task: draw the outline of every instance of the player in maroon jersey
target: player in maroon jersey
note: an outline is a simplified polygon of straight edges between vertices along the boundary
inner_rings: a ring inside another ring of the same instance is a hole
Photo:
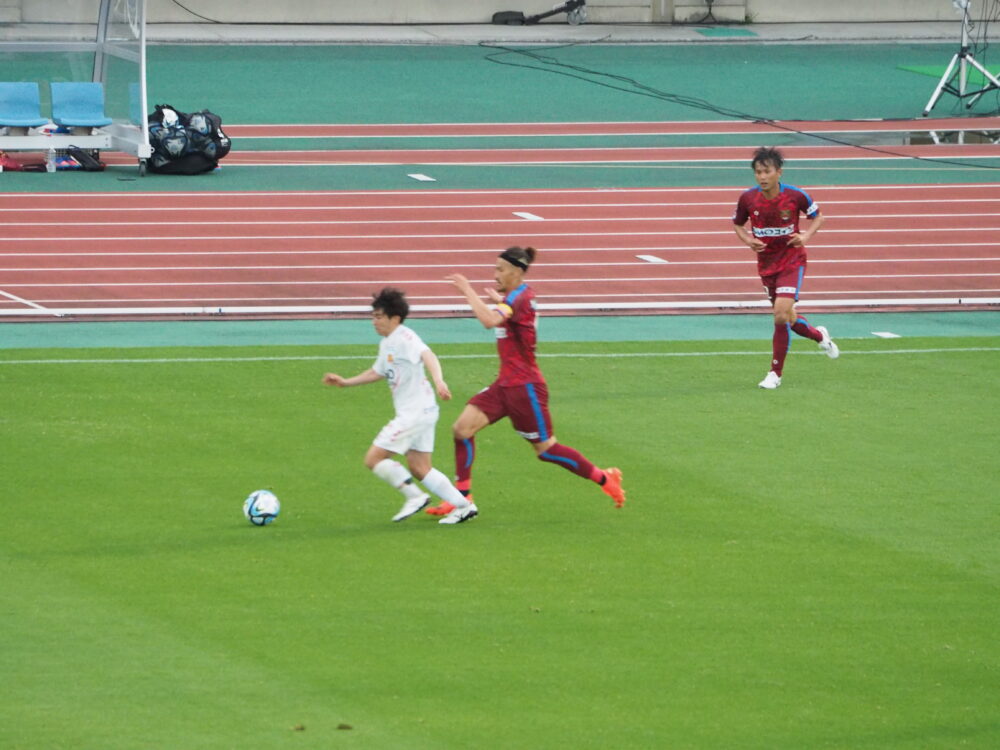
[[[774,310],[774,330],[771,368],[758,387],[768,389],[780,387],[784,363],[790,344],[790,332],[815,340],[829,358],[838,358],[839,350],[824,326],[812,327],[795,309],[807,265],[806,244],[825,222],[817,205],[804,190],[781,182],[783,156],[777,149],[762,147],[754,153],[752,164],[758,187],[747,190],[740,197],[733,218],[735,231],[739,239],[757,254],[758,271]],[[801,232],[799,226],[800,213],[810,219],[810,225]]]
[[[483,327],[495,330],[501,371],[494,383],[470,399],[453,426],[456,463],[456,487],[471,500],[471,474],[475,453],[475,434],[487,426],[509,416],[516,432],[531,443],[539,459],[553,463],[597,484],[613,499],[616,507],[621,507],[625,501],[621,471],[616,468],[602,470],[573,448],[560,444],[553,433],[546,382],[536,362],[535,353],[537,336],[534,291],[524,282],[524,276],[537,254],[534,248],[510,247],[496,261],[494,275],[496,288],[486,290],[493,304],[489,305],[478,296],[465,276],[455,273],[446,277],[465,297]],[[425,511],[433,515],[451,513],[452,505],[446,502]]]

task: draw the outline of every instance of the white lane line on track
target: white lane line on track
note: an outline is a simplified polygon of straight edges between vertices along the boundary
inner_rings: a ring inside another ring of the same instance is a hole
[[[0,208],[0,212],[15,212],[19,214],[45,212],[64,214],[68,212],[113,212],[118,213],[160,211],[202,212],[211,211],[223,212],[242,211],[276,211],[281,212],[304,211],[367,211],[404,210],[507,209],[525,206],[523,202],[518,203],[470,204],[417,204],[347,205],[324,205],[320,206],[300,205],[290,206],[228,205],[206,206],[130,206],[114,207],[110,206],[92,207],[41,207],[33,206]],[[670,203],[665,201],[654,202],[582,203],[534,203],[529,206],[534,209],[599,208],[681,208],[717,206],[731,208],[735,200],[730,200]],[[959,203],[963,204],[980,203],[1000,203],[1000,194],[996,197],[984,198],[975,197],[935,199],[935,204]],[[853,200],[828,200],[822,200],[822,207],[834,205],[867,205],[869,201]],[[893,199],[894,204],[927,204],[925,199]],[[881,215],[870,215],[865,218],[881,217]],[[942,214],[949,217],[956,214]],[[848,218],[857,218],[852,214]]]
[[[666,231],[612,232],[534,232],[529,235],[513,229],[507,232],[485,233],[438,234],[322,234],[300,235],[193,235],[171,236],[124,236],[22,237],[0,236],[0,242],[81,242],[196,241],[201,242],[243,240],[329,240],[333,239],[356,240],[393,240],[442,239],[541,237],[636,237],[652,236],[662,237]],[[992,227],[933,227],[869,228],[850,229],[824,228],[824,236],[840,234],[872,234],[887,233],[898,234],[917,233],[923,235],[934,232],[960,233],[979,232],[993,236],[1000,231],[1000,226]],[[732,232],[727,230],[669,230],[670,236],[732,236]]]
[[[317,286],[366,284],[375,286],[396,283],[391,280],[320,280],[309,279],[305,280],[250,280],[228,281],[183,281],[99,282],[100,287],[157,287],[202,286],[218,287],[229,286],[274,286],[313,285]],[[727,281],[748,282],[749,276],[742,274],[734,276],[680,276],[658,277],[575,278],[533,279],[532,286],[551,284],[593,284],[626,283],[674,282]],[[969,278],[970,273],[925,273],[921,274],[814,274],[809,278],[814,281],[824,279],[892,279],[915,278]],[[88,286],[77,282],[69,283],[22,282],[4,284],[8,288],[52,288]],[[443,279],[414,279],[406,281],[407,285],[446,284]],[[1000,277],[999,273],[976,273],[976,278],[991,277]],[[470,280],[472,284],[491,284],[491,279]]]
[[[523,196],[583,194],[587,195],[608,194],[619,196],[635,193],[644,195],[659,194],[729,193],[747,189],[747,184],[725,187],[660,187],[525,189],[467,190],[436,190],[420,191],[420,196],[463,196],[510,195]],[[869,190],[902,193],[912,190],[930,190],[937,195],[954,190],[982,193],[984,189],[1000,188],[1000,183],[974,183],[843,185],[813,185],[810,192],[845,191],[852,194]],[[199,202],[207,198],[222,198],[227,200],[239,196],[293,198],[314,196],[337,197],[372,196],[415,196],[413,190],[399,191],[341,191],[269,191],[199,192],[196,197]],[[96,192],[86,194],[86,200],[107,199],[117,203],[124,200],[167,197],[191,200],[193,195],[188,192],[142,192],[132,193],[110,192]],[[81,193],[0,193],[0,197],[13,200],[20,199],[33,204],[49,198],[58,203],[67,198],[81,200]]]
[[[423,263],[418,265],[410,264],[310,264],[288,265],[216,265],[194,266],[103,266],[6,268],[5,273],[77,273],[90,272],[99,273],[207,271],[375,270],[392,271],[396,270],[447,269],[474,265],[480,267],[481,263],[454,263],[437,264]],[[547,268],[567,267],[577,268],[591,266],[606,269],[625,267],[647,266],[651,264],[669,264],[677,266],[746,266],[746,258],[734,258],[730,260],[669,260],[653,255],[636,255],[642,262],[629,261],[590,263],[577,261],[571,262],[549,262],[545,264]],[[851,265],[862,264],[885,263],[894,265],[905,263],[941,263],[950,264],[964,262],[982,263],[1000,262],[1000,257],[969,257],[965,258],[901,258],[879,259],[830,259],[810,260],[808,265],[845,264]],[[810,274],[810,279],[825,277]]]
[[[444,254],[450,257],[460,253],[481,253],[495,256],[498,250],[492,245],[482,248],[428,249],[410,248],[343,249],[263,250],[227,250],[183,251],[171,250],[99,252],[87,251],[46,251],[5,253],[3,257],[87,257],[230,256],[271,255],[277,256],[322,255],[349,255],[353,256],[370,255],[420,255]],[[695,252],[716,251],[738,253],[741,259],[746,260],[745,250],[733,243],[723,245],[626,247],[610,246],[561,248],[557,247],[546,247],[546,256],[557,253],[593,253],[653,251],[658,252]],[[872,249],[885,250],[915,248],[941,248],[941,243],[845,244],[812,243],[809,249],[825,251],[840,249]],[[810,259],[809,263],[855,262],[859,263],[894,262],[894,258],[833,259]],[[1000,247],[1000,242],[954,243],[948,245],[953,248],[974,248]],[[953,260],[948,258],[935,258],[929,260],[942,261]],[[899,259],[900,263],[907,260],[928,260],[923,259]],[[988,256],[979,260],[997,260]]]
[[[602,299],[616,301],[620,299],[665,299],[668,305],[673,298],[695,298],[699,300],[715,300],[717,305],[724,306],[728,298],[736,297],[760,299],[761,306],[767,305],[759,291],[747,292],[740,291],[718,292],[695,291],[691,292],[659,292],[611,293],[591,294],[574,291],[569,293],[548,292],[545,300],[554,301],[565,299],[580,300]],[[982,289],[938,289],[902,290],[898,289],[813,291],[798,304],[804,307],[810,303],[820,305],[827,304],[818,297],[843,297],[846,304],[853,299],[850,295],[911,295],[916,294],[969,295],[1000,294],[1000,288]],[[324,302],[329,304],[370,301],[371,294],[356,296],[308,296],[286,297],[212,297],[213,304],[227,303]],[[38,299],[49,306],[56,305],[83,304],[94,305],[122,303],[119,299],[63,299]],[[204,298],[178,297],[140,298],[129,298],[128,303],[205,303]],[[409,298],[414,304],[414,310],[419,311],[423,304],[454,300],[454,295],[415,294]],[[966,303],[972,302],[974,298],[965,296]],[[924,304],[930,302],[933,298],[924,298]],[[540,303],[539,308],[544,309],[546,303]]]
[[[573,216],[544,218],[528,211],[513,211],[513,215],[522,220],[537,221],[547,221],[551,223],[644,222],[654,221],[663,222],[696,221],[726,222],[730,217],[726,215],[695,215],[679,216],[675,215],[617,216]],[[492,224],[517,221],[505,218],[465,218],[457,217],[433,219],[417,219],[401,218],[294,220],[294,224],[298,226],[352,225],[373,225],[410,224],[415,225],[438,224]],[[991,218],[1000,217],[1000,213],[975,212],[939,214],[920,213],[912,214],[888,214],[826,215],[828,220],[834,218],[840,221],[859,219],[902,220],[933,219]],[[284,223],[276,220],[235,220],[231,221],[183,221],[184,226],[267,226]],[[132,227],[163,226],[163,221],[109,221],[105,222],[73,222],[72,227]],[[6,227],[67,227],[66,222],[13,222],[5,222]],[[939,230],[932,226],[924,229]]]

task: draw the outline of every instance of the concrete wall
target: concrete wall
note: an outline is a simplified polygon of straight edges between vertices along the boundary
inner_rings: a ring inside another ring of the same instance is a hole
[[[949,0],[837,0],[699,0],[587,0],[588,22],[596,23],[696,23],[704,19],[710,8],[716,21],[735,23],[926,21],[958,21],[959,16]],[[529,15],[549,11],[558,0],[344,0],[185,0],[183,4],[196,13],[224,23],[279,23],[372,24],[489,23],[494,12],[505,10],[521,11]],[[96,18],[97,0],[0,0],[0,21],[19,21],[37,23],[64,22],[89,22]],[[206,23],[169,0],[147,0],[149,23]],[[997,0],[973,0],[973,17],[979,19]],[[565,23],[565,14],[552,17],[551,22]]]
[[[839,0],[835,3],[821,0],[746,0],[748,20],[753,23],[820,22],[941,21],[954,20],[959,29],[961,16],[953,6],[951,0]],[[992,4],[992,0],[974,0],[970,8],[972,16],[978,19],[983,17],[984,9]]]
[[[0,0],[0,23],[15,22],[20,21],[20,12],[21,0]]]

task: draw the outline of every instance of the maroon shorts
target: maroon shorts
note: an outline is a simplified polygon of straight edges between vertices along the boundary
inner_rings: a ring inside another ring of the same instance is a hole
[[[773,304],[776,297],[786,297],[798,300],[805,271],[805,265],[785,270],[775,274],[760,277],[769,299]]]
[[[523,437],[533,443],[544,442],[552,436],[552,422],[548,407],[548,395],[546,383],[532,383],[514,386],[502,386],[495,382],[471,398],[468,403],[480,409],[488,418],[490,425],[505,417],[509,417],[516,431]]]

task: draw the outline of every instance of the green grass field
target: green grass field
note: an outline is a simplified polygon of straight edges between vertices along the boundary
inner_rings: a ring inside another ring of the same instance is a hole
[[[1000,523],[997,510],[1000,337],[842,341],[844,355],[833,363],[796,341],[781,390],[757,390],[768,356],[764,342],[562,343],[543,346],[557,436],[599,463],[623,467],[629,502],[621,511],[593,485],[538,460],[504,422],[480,434],[474,480],[480,518],[448,529],[423,516],[392,524],[400,497],[363,468],[361,457],[392,409],[384,384],[340,391],[319,385],[323,371],[358,372],[374,358],[374,346],[0,351],[0,452],[5,488],[0,603],[0,747],[13,749],[426,748],[738,748],[948,749],[1000,747]],[[435,464],[451,474],[452,450],[448,427],[466,399],[492,379],[496,365],[490,346],[438,345],[455,401],[443,405]],[[272,487],[284,503],[281,517],[269,528],[252,528],[241,516],[242,499],[258,487]],[[67,357],[95,362],[25,363]]]

